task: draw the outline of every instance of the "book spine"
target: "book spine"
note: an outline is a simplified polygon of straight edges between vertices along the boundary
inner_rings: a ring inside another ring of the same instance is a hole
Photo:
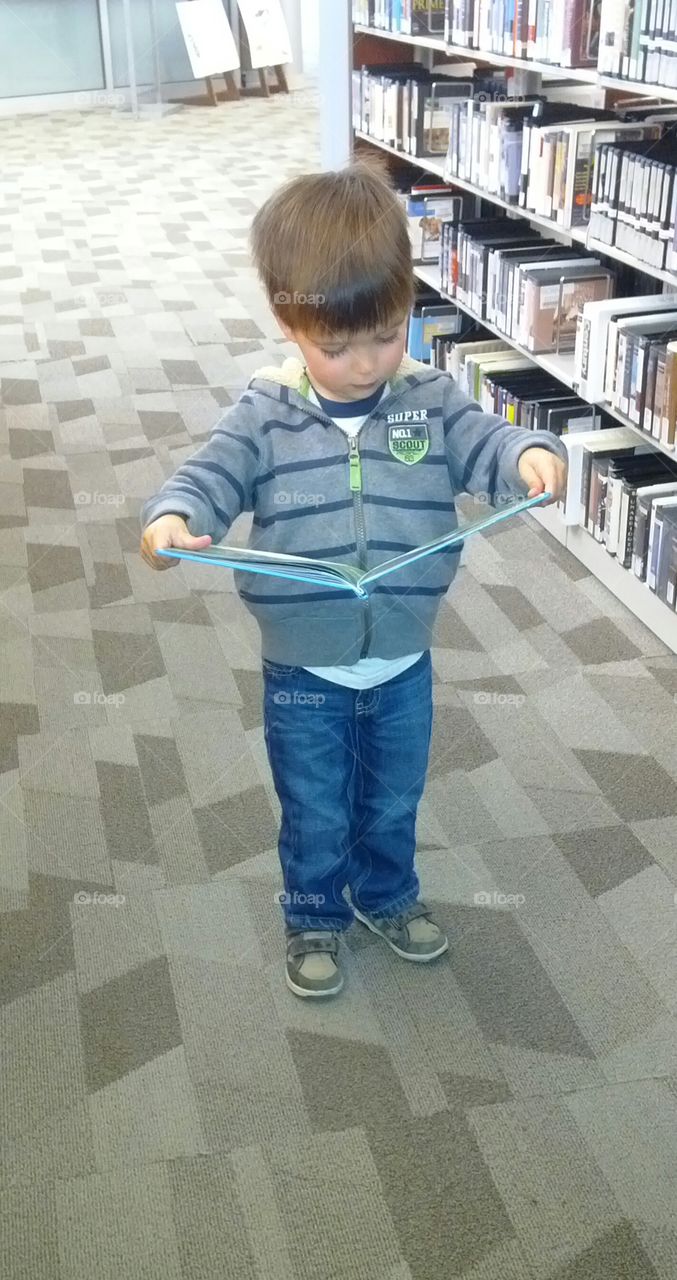
[[[645,400],[642,409],[642,417],[640,425],[645,432],[652,435],[655,407],[656,385],[656,379],[659,351],[659,345],[652,345],[648,359]]]
[[[660,507],[655,504],[652,510],[648,552],[647,575],[646,579],[649,590],[656,592],[657,576],[660,555],[660,548],[663,520],[663,515]]]
[[[661,429],[661,442],[671,449],[675,448],[677,428],[677,350],[669,350],[666,357],[665,376],[665,387],[664,398],[665,410],[662,416]]]
[[[636,505],[632,547],[632,561],[631,565],[633,574],[643,582],[646,578],[648,537],[649,529],[649,515],[651,508],[651,501],[649,497],[638,498]]]
[[[617,557],[622,567],[627,569],[631,568],[637,515],[637,489],[631,488],[628,495],[627,517],[625,527],[619,531],[619,545],[622,549],[622,554]]]
[[[677,598],[677,530],[671,533],[669,552],[669,560],[667,573],[666,596],[666,603],[671,609],[675,609]]]
[[[667,348],[662,348],[657,352],[655,385],[654,392],[654,405],[650,420],[651,435],[655,438],[660,438],[661,432],[665,401],[667,357]]]

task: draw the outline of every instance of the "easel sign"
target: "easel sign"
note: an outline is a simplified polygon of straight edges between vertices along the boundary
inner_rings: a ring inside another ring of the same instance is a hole
[[[239,54],[221,0],[177,0],[176,7],[192,69],[195,79],[206,79],[232,71],[240,67]]]
[[[245,28],[250,52],[252,70],[267,67],[278,67],[293,61],[293,57],[289,35],[280,0],[237,0],[238,5]]]

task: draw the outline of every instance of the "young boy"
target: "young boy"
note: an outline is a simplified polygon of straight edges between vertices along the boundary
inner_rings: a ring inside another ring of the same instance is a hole
[[[384,174],[360,161],[339,172],[311,174],[287,183],[258,211],[251,230],[254,261],[283,334],[296,342],[304,358],[259,371],[204,444],[143,507],[141,552],[151,568],[164,569],[177,562],[154,554],[163,547],[199,549],[221,541],[237,515],[254,511],[249,546],[370,566],[441,536],[456,525],[454,498],[460,491],[486,495],[491,502],[565,489],[567,452],[555,435],[512,427],[462,395],[450,376],[405,357],[406,328],[415,289],[406,214]],[[426,775],[432,721],[431,648],[436,614],[459,565],[457,546],[392,574],[372,589],[367,603],[348,593],[238,570],[235,579],[240,598],[259,623],[262,636],[265,741],[282,815],[279,843],[287,943],[286,981],[302,997],[333,997],[341,988],[339,938],[356,916],[405,960],[427,962],[447,951],[448,940],[420,896],[415,861],[415,821]]]

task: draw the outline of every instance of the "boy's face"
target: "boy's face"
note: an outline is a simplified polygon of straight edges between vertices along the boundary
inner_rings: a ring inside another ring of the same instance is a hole
[[[305,361],[309,377],[314,387],[328,399],[343,402],[364,399],[395,374],[402,360],[405,346],[408,316],[388,328],[345,336],[340,335],[324,338],[311,338],[304,334],[293,331],[279,321],[280,326],[285,335],[299,346]]]

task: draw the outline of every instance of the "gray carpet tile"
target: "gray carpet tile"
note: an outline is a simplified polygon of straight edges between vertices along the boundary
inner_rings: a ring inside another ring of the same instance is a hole
[[[433,653],[436,718],[428,783],[419,816],[419,868],[423,889],[452,940],[451,953],[432,967],[406,966],[358,924],[343,941],[346,984],[340,999],[318,1009],[293,998],[284,983],[276,802],[263,742],[258,634],[227,573],[206,585],[195,566],[152,575],[138,555],[140,505],[209,432],[257,367],[294,353],[269,315],[246,250],[250,217],[281,180],[318,165],[315,107],[302,94],[132,119],[105,110],[4,120],[0,295],[0,1011],[3,1060],[0,1118],[0,1272],[9,1279],[317,1280],[673,1280],[677,1267],[674,1220],[677,1093],[676,925],[677,861],[677,660],[529,517],[468,544],[455,590],[441,610]]]

